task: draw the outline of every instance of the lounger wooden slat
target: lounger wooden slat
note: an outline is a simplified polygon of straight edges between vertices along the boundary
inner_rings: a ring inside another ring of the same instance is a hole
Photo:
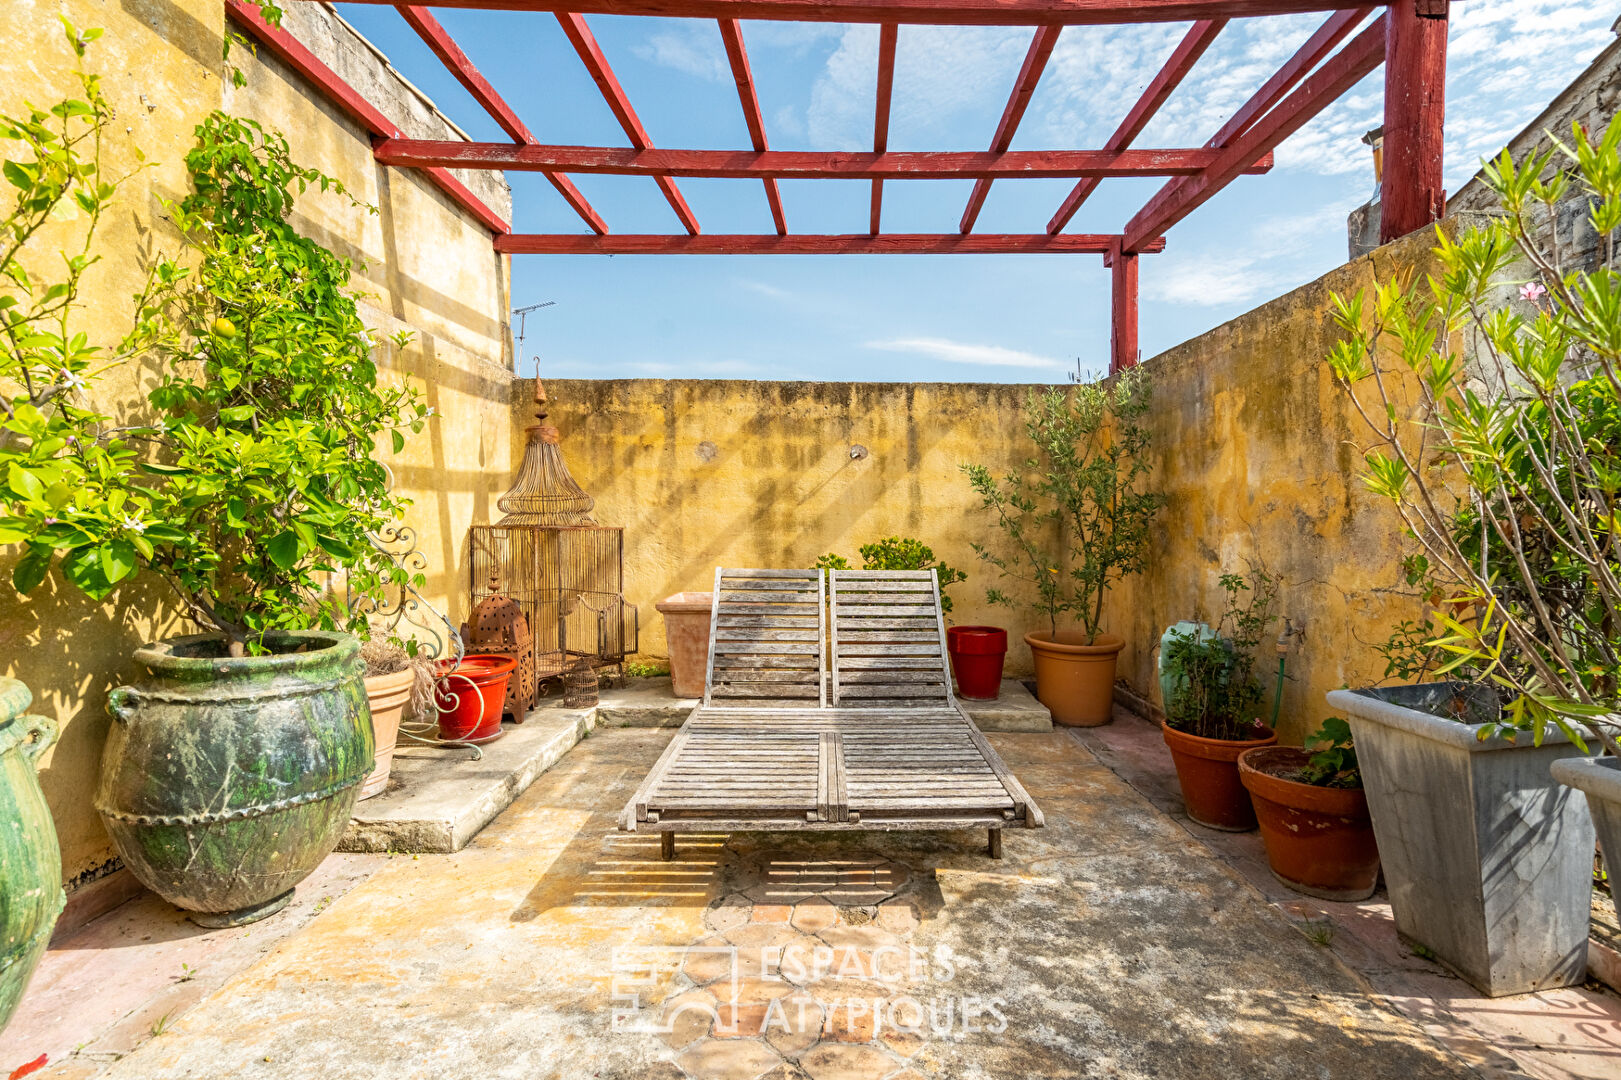
[[[672,857],[674,832],[988,828],[992,854],[999,856],[1002,827],[1042,825],[1041,814],[953,697],[936,576],[930,571],[809,571],[717,568],[704,701],[694,710],[625,808],[621,829],[661,832],[665,858]]]

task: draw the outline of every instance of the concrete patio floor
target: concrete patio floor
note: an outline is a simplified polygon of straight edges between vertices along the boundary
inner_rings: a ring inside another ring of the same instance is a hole
[[[1047,813],[1047,829],[1007,833],[1005,860],[986,858],[983,832],[841,837],[757,834],[684,838],[675,863],[659,861],[657,837],[616,832],[615,814],[672,734],[665,729],[600,729],[563,758],[460,854],[339,863],[367,876],[186,1013],[112,1063],[81,1054],[55,1063],[37,1076],[172,1077],[677,1077],[835,1080],[1006,1077],[1467,1077],[1506,1055],[1446,1039],[1392,1008],[1328,948],[1316,945],[1236,871],[1064,731],[989,736]],[[27,1051],[21,1013],[4,1039],[7,1052]],[[1621,1012],[1584,1017],[1613,1037]],[[272,935],[272,920],[236,934]],[[1523,1012],[1520,998],[1497,1006]]]

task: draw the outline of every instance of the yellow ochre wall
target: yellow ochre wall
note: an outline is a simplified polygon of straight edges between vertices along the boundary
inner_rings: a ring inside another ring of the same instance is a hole
[[[88,275],[78,326],[98,342],[113,345],[128,327],[144,249],[175,250],[176,238],[163,219],[159,200],[180,198],[189,190],[183,164],[194,126],[218,106],[284,131],[298,161],[338,176],[376,215],[314,190],[299,199],[292,221],[301,231],[361,264],[355,278],[365,320],[384,333],[412,329],[416,340],[401,353],[386,345],[379,356],[388,378],[411,378],[440,416],[397,457],[385,452],[399,491],[416,501],[403,523],[414,530],[426,559],[429,597],[462,616],[462,543],[468,523],[488,518],[490,492],[500,490],[510,455],[507,265],[492,249],[489,233],[422,179],[375,165],[366,133],[323,102],[312,88],[266,53],[233,52],[248,81],[244,88],[229,87],[221,57],[224,14],[222,0],[5,0],[0,6],[0,110],[17,111],[25,98],[41,107],[71,92],[72,59],[56,17],[105,30],[86,61],[117,110],[103,161],[107,174],[135,170],[137,147],[155,164],[128,181],[98,234],[99,265]],[[90,603],[55,575],[29,598],[19,598],[8,584],[16,551],[0,548],[0,672],[23,680],[35,692],[35,709],[62,722],[61,741],[42,759],[41,778],[61,839],[65,879],[75,885],[107,869],[113,854],[91,802],[107,720],[102,709],[108,688],[136,677],[131,651],[146,640],[196,629],[178,616],[161,587],[145,577],[123,587],[105,605]],[[455,138],[449,127],[322,5],[289,5],[287,27],[404,129],[418,137]],[[139,416],[153,372],[137,363],[109,373],[94,391],[93,403],[118,416]],[[498,173],[465,178],[497,213],[510,214],[510,196]],[[39,246],[38,272],[52,273],[55,251],[83,222],[64,221]]]
[[[1028,673],[1031,659],[1019,636],[1039,623],[1036,613],[985,604],[995,571],[975,559],[972,542],[1008,549],[957,468],[961,462],[982,462],[999,475],[1020,467],[1032,451],[1022,430],[1021,405],[1030,387],[1010,385],[617,380],[546,380],[550,411],[575,479],[597,498],[597,520],[626,527],[626,595],[641,610],[643,655],[665,655],[663,624],[652,605],[671,592],[710,589],[715,565],[803,567],[828,550],[853,559],[860,544],[894,533],[918,538],[971,578],[954,589],[953,623],[993,623],[1010,628],[1009,673]],[[1326,690],[1379,680],[1383,663],[1370,648],[1395,621],[1418,614],[1417,600],[1400,586],[1399,520],[1356,480],[1358,423],[1321,360],[1336,335],[1329,318],[1331,291],[1350,292],[1425,261],[1431,239],[1421,234],[1375,252],[1147,362],[1155,384],[1153,483],[1169,500],[1155,524],[1147,572],[1115,586],[1106,603],[1105,628],[1127,638],[1119,675],[1156,703],[1153,650],[1164,628],[1179,619],[1219,615],[1217,577],[1253,557],[1284,581],[1279,611],[1304,630],[1303,648],[1291,655],[1280,726],[1285,740],[1297,743],[1327,715]],[[514,464],[532,411],[533,381],[514,383]],[[1269,688],[1277,660],[1268,644],[1260,661]]]

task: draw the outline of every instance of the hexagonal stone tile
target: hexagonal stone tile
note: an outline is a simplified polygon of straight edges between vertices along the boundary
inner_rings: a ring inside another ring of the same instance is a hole
[[[882,947],[901,948],[905,945],[899,936],[876,925],[850,926],[841,924],[829,927],[816,934],[820,939],[836,947],[846,946],[873,949]]]
[[[764,1031],[771,1002],[795,992],[793,986],[779,979],[763,978],[739,979],[736,983],[717,983],[714,987],[718,1001],[714,1031],[716,1037],[747,1038],[761,1035]]]
[[[704,917],[705,924],[712,930],[720,932],[740,926],[749,921],[752,904],[750,900],[740,894],[730,894],[714,902],[706,911]]]
[[[736,962],[736,949],[730,942],[719,936],[709,936],[688,947],[682,965],[682,971],[695,983],[701,986],[733,975]]]
[[[911,1058],[921,1050],[924,1044],[922,1036],[916,1031],[895,1030],[887,1026],[879,1032],[879,1041],[900,1057]],[[903,1022],[910,1024],[913,1019],[910,1009],[903,1009],[898,1018]],[[886,1008],[885,1017],[886,1026],[897,1018],[893,1012]]]
[[[877,909],[876,924],[882,929],[897,935],[911,933],[920,923],[919,912],[916,904],[909,900],[897,898],[885,901]]]
[[[881,1051],[871,1046],[829,1043],[822,1043],[801,1057],[800,1064],[813,1080],[880,1080],[896,1068],[897,1062]]]
[[[762,1080],[809,1080],[808,1074],[795,1064],[791,1062],[785,1062],[760,1079]],[[920,1076],[919,1080],[924,1080]]]
[[[791,904],[755,903],[752,907],[751,921],[759,923],[786,923],[789,919],[793,910]]]
[[[792,921],[792,925],[809,933],[815,933],[837,924],[838,918],[837,909],[825,899],[816,898],[806,900],[795,905]]]
[[[753,1080],[782,1063],[780,1056],[764,1043],[752,1040],[721,1040],[708,1039],[699,1042],[681,1054],[676,1060],[689,1075],[707,1080]]]
[[[681,1049],[708,1033],[716,1014],[717,1000],[708,990],[699,989],[689,991],[669,1000],[661,1012],[661,1027],[659,1038],[674,1049]]]
[[[802,935],[785,922],[776,923],[749,923],[726,932],[724,936],[727,941],[739,947],[755,949],[766,947],[781,947],[799,939]]]
[[[770,1044],[786,1057],[796,1057],[819,1041],[825,1020],[823,1010],[814,997],[801,991],[780,999],[769,1009],[763,1025],[765,1036]]]

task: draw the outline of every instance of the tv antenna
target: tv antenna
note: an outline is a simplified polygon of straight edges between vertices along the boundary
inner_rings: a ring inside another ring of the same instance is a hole
[[[511,314],[518,317],[519,323],[516,337],[515,352],[515,370],[520,365],[524,344],[527,314],[537,310],[557,305],[555,300],[543,302],[512,310]],[[537,359],[537,372],[538,370],[538,356]]]

